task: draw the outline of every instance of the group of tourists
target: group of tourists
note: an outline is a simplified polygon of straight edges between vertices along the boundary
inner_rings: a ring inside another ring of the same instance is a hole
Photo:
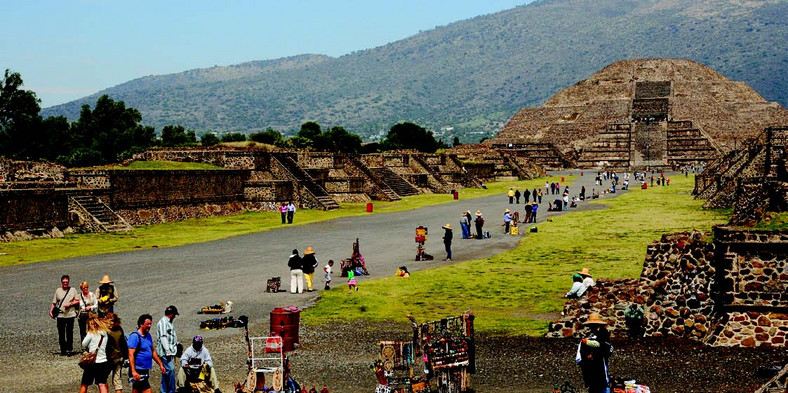
[[[280,207],[281,221],[282,224],[293,224],[294,215],[296,211],[296,207],[291,200],[287,203],[283,202]]]
[[[462,239],[483,239],[489,237],[488,232],[484,232],[485,220],[481,211],[477,210],[473,216],[470,210],[461,212],[460,224],[462,232]],[[475,228],[475,233],[471,230]]]
[[[515,190],[512,186],[507,193],[509,200],[509,204],[520,204],[520,199],[522,195],[524,203],[528,204],[531,200],[534,203],[540,203],[543,195],[541,188],[534,188],[532,191],[528,189],[523,190],[522,193],[519,189]]]
[[[150,373],[154,361],[162,374],[160,391],[164,393],[189,392],[207,388],[216,393],[220,392],[210,353],[203,345],[202,336],[195,336],[190,347],[183,352],[173,322],[179,313],[175,305],[168,306],[156,326],[157,343],[154,347],[151,332],[153,317],[149,314],[143,314],[137,320],[137,329],[127,336],[121,326],[121,318],[115,311],[115,305],[118,300],[118,293],[113,281],[106,274],[100,281],[96,293],[90,293],[88,282],[82,281],[79,292],[71,287],[70,275],[63,275],[60,280],[61,286],[56,289],[49,311],[49,316],[57,322],[60,350],[60,355],[67,356],[83,353],[80,365],[83,369],[80,385],[80,393],[85,393],[90,385],[97,385],[100,393],[108,393],[110,380],[116,393],[122,393],[125,379],[130,384],[132,393],[151,392]],[[79,320],[81,347],[82,351],[73,352],[73,328],[75,319]],[[176,375],[176,358],[180,358],[180,367]],[[127,379],[123,374],[126,364],[128,368]]]

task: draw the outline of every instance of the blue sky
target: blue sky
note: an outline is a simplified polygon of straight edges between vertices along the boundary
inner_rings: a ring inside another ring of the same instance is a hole
[[[532,0],[286,0],[136,1],[92,0],[5,0],[3,4],[3,21],[0,26],[0,72],[9,69],[22,75],[26,89],[34,91],[46,107],[70,101],[136,78],[153,74],[168,74],[192,69],[236,64],[253,60],[266,60],[307,53],[340,56],[351,52],[380,46],[452,22],[515,7]]]

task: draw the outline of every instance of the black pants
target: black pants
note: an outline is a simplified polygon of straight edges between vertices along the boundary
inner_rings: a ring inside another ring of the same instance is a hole
[[[57,325],[59,340],[60,352],[64,355],[71,352],[73,349],[73,339],[74,317],[66,318],[57,317]]]
[[[480,239],[484,238],[483,237],[482,228],[484,227],[481,225],[476,225],[477,238]]]
[[[286,218],[287,214],[286,212],[282,212],[281,215],[281,223],[284,224],[286,223]]]
[[[287,220],[289,224],[292,224],[294,215],[294,212],[288,211],[287,214]]]

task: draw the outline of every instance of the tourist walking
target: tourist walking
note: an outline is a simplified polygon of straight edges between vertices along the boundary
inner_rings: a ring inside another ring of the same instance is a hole
[[[537,192],[538,201],[536,197],[534,200],[534,202],[536,202],[540,204],[542,203],[542,198],[543,194],[541,189],[538,189]]]
[[[86,393],[89,385],[97,384],[100,393],[108,393],[107,381],[110,369],[106,352],[106,348],[109,341],[107,331],[106,321],[102,319],[95,313],[91,313],[86,322],[87,328],[87,333],[81,344],[83,349],[88,352],[95,354],[95,361],[91,364],[84,366],[79,393]]]
[[[287,203],[283,202],[282,203],[280,207],[281,222],[282,224],[286,224],[288,208],[286,207],[288,206]]]
[[[294,202],[290,201],[287,206],[287,220],[288,224],[292,224],[293,223],[294,215],[296,211],[296,206],[292,203]]]
[[[152,338],[150,332],[153,317],[149,314],[143,314],[138,319],[137,323],[138,327],[136,331],[131,333],[128,338],[129,356],[128,354],[131,377],[130,382],[133,393],[151,393],[150,378],[150,372],[154,360],[159,365],[161,373],[164,375],[167,371],[153,345]]]
[[[306,288],[308,292],[313,292],[313,284],[314,274],[315,270],[318,265],[318,261],[315,255],[315,252],[311,246],[308,246],[304,252],[304,255],[301,260],[302,262],[302,271],[306,284]]]
[[[129,354],[126,337],[121,325],[121,319],[116,313],[108,313],[106,318],[110,325],[108,332],[108,339],[106,351],[110,369],[108,380],[111,380],[116,393],[122,393],[123,389],[123,365]]]
[[[581,370],[585,386],[589,393],[607,393],[609,390],[609,359],[613,351],[613,347],[610,343],[610,335],[606,327],[607,325],[601,318],[600,314],[596,313],[591,313],[587,321],[582,324],[590,329],[589,335],[581,340],[578,346],[575,356],[575,360]]]
[[[288,261],[288,266],[290,269],[290,291],[292,294],[299,293],[303,293],[303,281],[304,277],[303,274],[301,257],[299,255],[297,249],[294,249]]]
[[[535,203],[533,205],[532,203],[531,219],[531,223],[536,223],[537,213],[539,205]]]
[[[508,196],[509,204],[513,204],[513,200],[514,200],[515,193],[512,187],[511,186],[507,194]]]
[[[97,314],[98,301],[96,295],[90,292],[88,281],[84,281],[80,284],[79,307],[78,323],[80,335],[80,342],[85,338],[87,331],[86,331],[89,314]]]
[[[96,295],[98,299],[98,311],[100,317],[110,312],[114,312],[114,305],[118,300],[118,291],[113,282],[108,275],[104,275],[102,279],[99,282],[99,287],[97,288]]]
[[[443,226],[444,232],[443,240],[447,256],[446,255],[445,261],[452,261],[452,252],[451,248],[453,237],[453,232],[449,223]]]
[[[50,306],[49,314],[52,319],[56,320],[58,333],[60,354],[62,356],[70,356],[73,349],[73,333],[74,321],[77,315],[77,308],[79,304],[79,299],[77,295],[77,291],[70,287],[70,277],[67,275],[61,275],[61,286],[56,290]]]
[[[165,310],[164,315],[158,323],[156,331],[158,340],[157,345],[157,352],[165,369],[162,376],[161,383],[161,393],[175,393],[176,386],[175,363],[175,358],[180,355],[178,349],[179,344],[176,331],[173,324],[174,319],[179,315],[177,308],[173,305],[169,305]]]

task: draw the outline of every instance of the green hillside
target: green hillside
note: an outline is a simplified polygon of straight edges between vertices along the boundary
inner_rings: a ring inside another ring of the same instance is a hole
[[[674,57],[698,61],[734,80],[745,81],[768,100],[788,105],[788,26],[783,19],[788,13],[788,1],[757,1],[715,0],[693,1],[655,0],[543,0],[506,11],[453,23],[377,48],[359,51],[338,58],[310,55],[188,71],[176,74],[144,77],[105,90],[79,100],[43,110],[43,115],[65,115],[75,120],[83,103],[94,104],[103,93],[141,111],[144,123],[158,127],[176,123],[199,131],[250,132],[272,127],[281,131],[296,130],[303,122],[312,120],[326,126],[340,125],[368,139],[399,121],[412,121],[437,131],[446,126],[455,130],[442,136],[447,142],[457,134],[463,142],[477,142],[482,136],[494,134],[522,107],[539,105],[559,90],[580,81],[614,61],[631,58]]]

